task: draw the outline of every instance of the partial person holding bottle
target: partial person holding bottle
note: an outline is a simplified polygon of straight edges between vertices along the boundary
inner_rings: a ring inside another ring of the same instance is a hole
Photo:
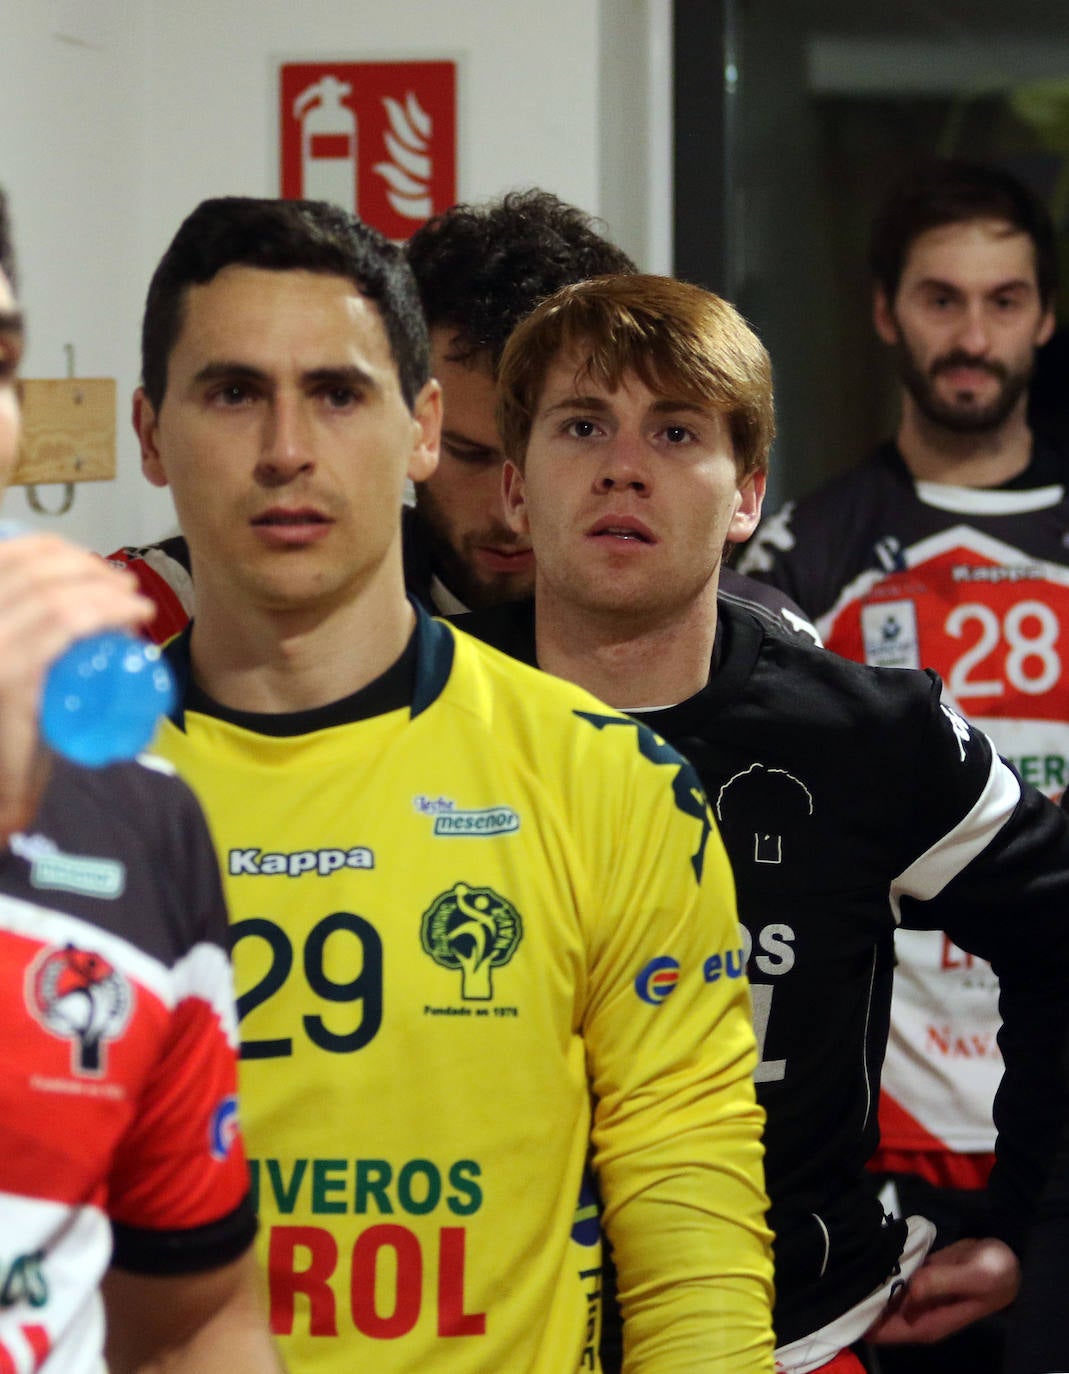
[[[176,694],[173,676],[158,647],[124,629],[105,631],[77,639],[50,664],[41,687],[40,730],[44,743],[73,761],[89,768],[134,758],[151,740],[159,721],[173,706]],[[0,519],[0,544],[31,537],[32,531],[18,523]],[[41,555],[36,544],[26,556],[38,560]]]
[[[153,612],[132,578],[53,534],[0,539],[0,1032],[5,1050],[0,1076],[0,1232],[7,1275],[0,1310],[0,1369],[55,1374],[97,1374],[105,1345],[110,1374],[166,1369],[172,1374],[277,1374],[282,1369],[261,1311],[250,1248],[256,1228],[236,1110],[233,1008],[223,898],[207,829],[191,794],[163,762],[126,763],[90,771],[55,753],[41,738],[42,689],[54,662],[90,635],[136,632]],[[13,471],[20,437],[16,377],[24,343],[4,201],[0,192],[0,490]]]

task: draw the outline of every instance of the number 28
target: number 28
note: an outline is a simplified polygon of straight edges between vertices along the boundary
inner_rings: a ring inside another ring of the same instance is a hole
[[[1001,622],[992,608],[977,602],[955,607],[946,620],[946,632],[956,639],[962,638],[970,622],[979,626],[979,637],[957,660],[949,674],[948,685],[956,700],[980,696],[1003,696],[1006,687],[1000,679],[984,679],[970,674],[1004,642],[1007,647],[1004,676],[1012,688],[1025,695],[1040,695],[1050,690],[1060,679],[1061,663],[1056,647],[1059,635],[1058,617],[1050,607],[1039,601],[1027,599],[1012,606]],[[1039,671],[1027,671],[1031,665]]]

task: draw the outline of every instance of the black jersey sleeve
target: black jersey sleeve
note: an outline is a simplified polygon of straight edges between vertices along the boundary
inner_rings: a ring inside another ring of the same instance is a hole
[[[176,1230],[157,1230],[133,1227],[116,1222],[112,1223],[113,1245],[112,1265],[138,1273],[166,1276],[192,1273],[222,1267],[243,1255],[255,1238],[257,1223],[251,1195],[247,1194],[237,1207],[220,1219],[195,1228]]]
[[[789,501],[774,513],[764,517],[749,543],[737,557],[735,567],[739,573],[778,589],[800,606],[805,605],[807,614],[814,616],[827,607],[819,604],[823,599],[816,588],[821,578],[812,576],[816,571],[810,561],[798,558],[799,531],[796,501]]]
[[[1059,1072],[1060,1052],[1069,1031],[1069,817],[1001,761],[983,734],[940,703],[932,712],[920,757],[927,762],[917,781],[917,809],[934,817],[942,807],[949,816],[962,800],[961,780],[985,775],[972,803],[952,825],[939,824],[940,838],[915,860],[897,882],[902,922],[912,927],[944,930],[958,946],[989,961],[999,979],[1002,1026],[997,1036],[1005,1067],[993,1109],[998,1136],[990,1193],[995,1232],[1019,1251],[1055,1154],[1069,1096],[1065,1075]]]

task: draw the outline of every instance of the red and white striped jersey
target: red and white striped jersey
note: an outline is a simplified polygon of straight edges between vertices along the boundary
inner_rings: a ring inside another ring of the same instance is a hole
[[[255,1230],[236,1109],[235,1026],[223,899],[210,838],[193,797],[164,764],[149,760],[90,773],[59,760],[31,829],[15,835],[0,862],[0,977],[5,1049],[0,1069],[0,1370],[7,1374],[44,1370],[80,1374],[99,1370],[104,1323],[97,1288],[108,1263],[151,1274],[190,1272],[229,1262],[247,1248]]]

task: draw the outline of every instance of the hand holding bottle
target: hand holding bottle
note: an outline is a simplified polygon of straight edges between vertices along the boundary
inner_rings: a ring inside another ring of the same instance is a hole
[[[103,559],[56,536],[12,529],[6,522],[0,524],[0,654],[0,842],[29,822],[46,774],[46,752],[42,747],[40,720],[43,686],[51,665],[75,642],[106,631],[134,632],[153,616],[152,602],[138,593],[134,578],[108,565]]]

